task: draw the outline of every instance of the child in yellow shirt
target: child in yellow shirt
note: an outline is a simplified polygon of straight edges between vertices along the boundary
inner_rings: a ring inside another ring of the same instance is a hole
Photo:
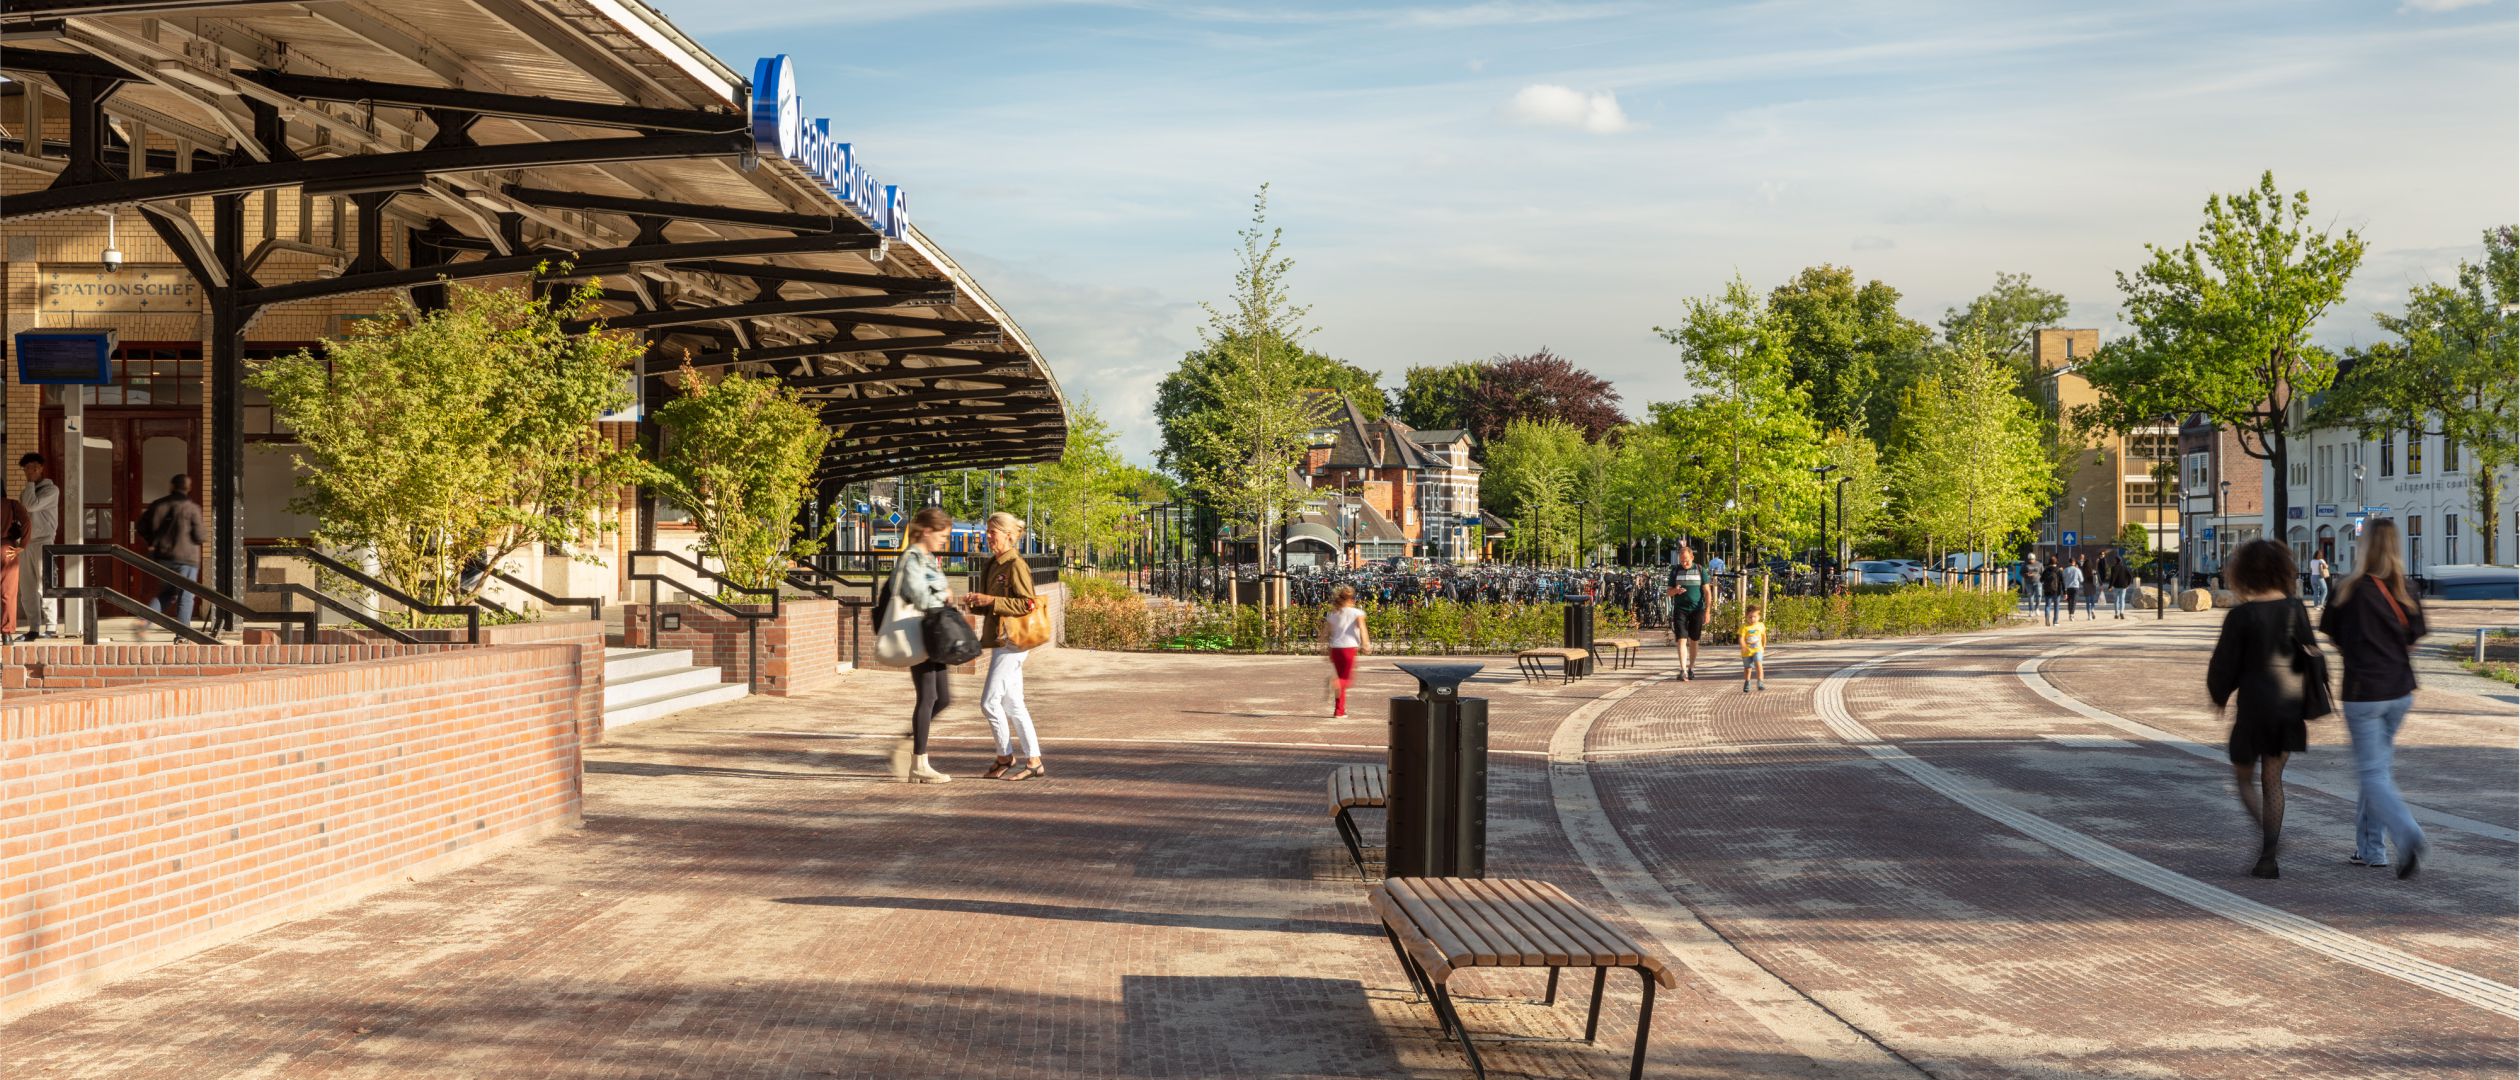
[[[1765,691],[1764,661],[1763,657],[1766,632],[1761,605],[1753,603],[1745,607],[1739,635],[1743,662],[1743,693],[1751,693],[1754,676],[1758,690]]]

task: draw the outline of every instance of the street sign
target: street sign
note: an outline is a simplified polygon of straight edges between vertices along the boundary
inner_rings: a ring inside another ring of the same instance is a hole
[[[2211,526],[2204,526],[2201,531],[2201,539],[2206,542],[2212,542],[2215,537],[2215,527]]]
[[[2339,516],[2339,506],[2332,504],[2322,504],[2315,507],[2314,516],[2322,518],[2333,518]]]
[[[2078,536],[2076,532],[2072,531],[2066,531],[2062,533],[2061,542],[2063,546],[2070,547],[2074,547],[2078,546]]]
[[[897,512],[889,514],[887,520],[887,524],[898,525],[902,523],[903,519],[903,515]]]
[[[2390,508],[2385,506],[2366,506],[2361,507],[2359,512],[2363,515],[2374,517],[2387,516],[2390,512]]]

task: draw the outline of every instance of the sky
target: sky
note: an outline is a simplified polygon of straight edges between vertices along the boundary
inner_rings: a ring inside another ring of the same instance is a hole
[[[656,0],[676,24],[743,73],[760,55],[790,54],[805,109],[912,197],[914,217],[1033,337],[1069,396],[1092,400],[1134,459],[1152,462],[1154,391],[1231,288],[1237,238],[1264,183],[1319,350],[1398,380],[1407,367],[1550,349],[1616,384],[1630,412],[1690,394],[1673,349],[1654,333],[1737,274],[1763,291],[1814,264],[1839,264],[1900,289],[1904,313],[1930,325],[2010,271],[2069,297],[2073,325],[2121,331],[2114,274],[2194,235],[2207,195],[2251,188],[2263,170],[2311,196],[2314,216],[2370,245],[2347,299],[2317,330],[2333,346],[2378,338],[2369,316],[2480,253],[2483,229],[2520,219],[2520,0],[2031,3],[1755,2],[1161,3],[1150,0],[796,0],[786,3]]]

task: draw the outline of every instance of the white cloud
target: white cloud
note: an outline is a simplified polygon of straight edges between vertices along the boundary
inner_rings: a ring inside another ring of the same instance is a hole
[[[2399,9],[2401,13],[2407,12],[2442,13],[2480,5],[2488,0],[2403,0]]]
[[[1613,92],[1586,93],[1563,85],[1535,84],[1520,89],[1506,107],[1505,115],[1514,122],[1534,126],[1571,128],[1594,134],[1615,134],[1631,130],[1635,127],[1622,110]]]

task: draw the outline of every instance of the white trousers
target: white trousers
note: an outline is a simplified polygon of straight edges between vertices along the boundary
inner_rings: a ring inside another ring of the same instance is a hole
[[[35,633],[50,633],[56,628],[48,607],[41,597],[41,570],[46,545],[40,542],[29,542],[21,556],[19,619],[18,633],[22,634]]]
[[[991,652],[980,708],[991,727],[998,757],[1013,756],[1014,750],[1009,731],[1010,719],[1020,737],[1024,755],[1028,758],[1039,758],[1040,750],[1034,725],[1023,697],[1023,668],[1029,651],[1000,647]]]

